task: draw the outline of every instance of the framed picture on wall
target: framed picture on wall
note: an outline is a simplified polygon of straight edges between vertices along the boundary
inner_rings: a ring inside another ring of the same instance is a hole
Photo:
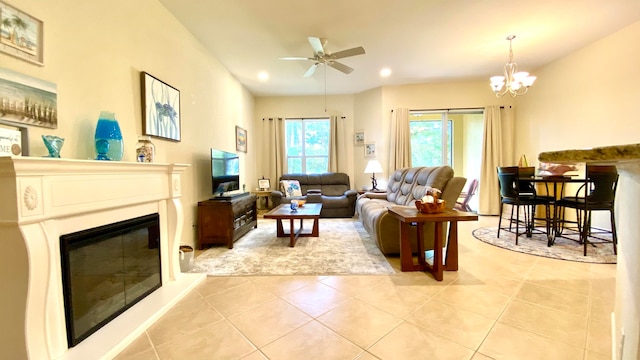
[[[242,152],[246,153],[247,151],[247,131],[244,129],[238,126],[236,126],[236,150]]]
[[[6,69],[0,67],[0,120],[19,123],[30,126],[36,126],[56,129],[58,120],[57,103],[57,88],[56,84],[35,78],[16,72]]]
[[[365,141],[365,133],[363,130],[359,130],[354,133],[354,145],[364,145]]]
[[[180,97],[180,91],[149,74],[145,72],[141,72],[142,91],[143,127],[143,134],[159,138],[180,142],[181,138]]]
[[[0,1],[0,51],[43,67],[43,22],[36,18],[10,5],[3,1]]]
[[[366,143],[364,146],[365,157],[375,157],[376,155],[376,147],[375,143]]]

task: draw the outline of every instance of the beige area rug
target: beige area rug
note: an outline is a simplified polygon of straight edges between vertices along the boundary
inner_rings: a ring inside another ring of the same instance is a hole
[[[578,243],[579,235],[576,231],[565,229],[563,233],[564,237],[557,237],[554,244],[551,247],[547,246],[547,239],[546,234],[542,233],[542,229],[537,229],[529,239],[524,235],[520,235],[518,241],[518,245],[515,245],[515,234],[501,229],[500,238],[497,238],[497,227],[486,227],[473,230],[473,236],[478,239],[489,244],[510,250],[539,256],[572,261],[594,263],[608,263],[613,264],[617,262],[617,258],[613,251],[613,247],[610,234],[599,234],[595,237],[589,237],[590,244],[587,247],[587,256],[584,256],[584,248],[582,244]]]
[[[319,237],[300,237],[293,248],[289,247],[289,238],[276,238],[276,220],[258,219],[258,228],[252,230],[236,242],[233,249],[229,249],[225,246],[213,246],[196,257],[194,267],[190,272],[207,273],[208,276],[257,275],[349,275],[353,274],[384,275],[395,274],[394,270],[358,221],[351,219],[328,219],[320,218]],[[305,219],[304,228],[311,229],[313,221]],[[287,231],[289,224],[285,221],[283,225]],[[299,226],[299,219],[293,223]]]

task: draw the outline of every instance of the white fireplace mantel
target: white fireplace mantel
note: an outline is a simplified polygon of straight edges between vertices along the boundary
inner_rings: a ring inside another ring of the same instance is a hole
[[[2,291],[0,306],[0,325],[3,335],[0,339],[0,359],[80,359],[113,357],[205,278],[205,274],[182,274],[179,267],[178,251],[184,220],[184,216],[181,200],[181,175],[189,165],[182,164],[158,164],[24,157],[0,157],[0,283]],[[73,348],[67,347],[62,289],[59,236],[66,234],[152,213],[160,213],[162,287]]]

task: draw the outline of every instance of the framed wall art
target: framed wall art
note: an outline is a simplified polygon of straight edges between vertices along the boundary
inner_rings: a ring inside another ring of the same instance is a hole
[[[354,133],[354,145],[364,145],[365,141],[365,134],[363,130],[359,130]]]
[[[43,22],[36,18],[10,5],[3,1],[0,1],[0,51],[43,67]]]
[[[48,128],[57,128],[57,87],[55,84],[6,69],[0,68],[0,109],[0,120],[3,120],[28,125],[38,126]]]
[[[238,126],[235,127],[236,131],[236,150],[242,152],[246,153],[247,151],[247,131],[244,129]]]
[[[180,142],[181,137],[180,98],[180,94],[179,90],[149,74],[145,72],[141,72],[143,121],[143,134],[163,139]]]
[[[376,155],[376,147],[375,143],[366,143],[364,146],[365,157],[375,157]]]

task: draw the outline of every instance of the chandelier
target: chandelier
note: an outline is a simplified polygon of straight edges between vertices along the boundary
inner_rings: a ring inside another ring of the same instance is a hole
[[[494,76],[490,77],[491,84],[490,85],[497,97],[501,97],[508,93],[513,97],[525,94],[537,78],[534,76],[530,76],[528,72],[518,72],[517,65],[513,60],[513,53],[511,44],[513,39],[515,38],[515,35],[510,35],[505,39],[509,40],[509,62],[504,67],[504,76]]]

